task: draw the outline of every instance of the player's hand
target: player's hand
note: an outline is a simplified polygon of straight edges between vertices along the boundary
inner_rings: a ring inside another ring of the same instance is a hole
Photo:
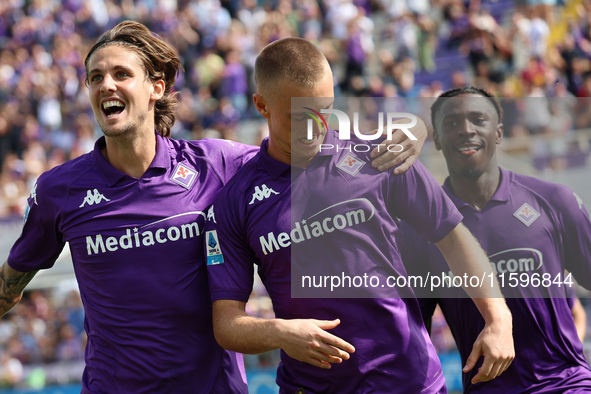
[[[463,369],[463,372],[469,372],[476,364],[481,355],[484,356],[484,361],[478,372],[471,381],[474,384],[491,380],[499,376],[509,367],[515,356],[512,331],[512,320],[510,315],[497,320],[493,323],[486,325],[474,343],[472,351],[467,360],[466,364]]]
[[[372,166],[380,171],[385,171],[401,163],[403,163],[394,169],[394,174],[401,174],[408,170],[419,156],[428,135],[427,127],[423,121],[417,117],[417,125],[410,130],[417,140],[411,140],[403,131],[398,129],[393,131],[391,140],[386,139],[371,152],[371,157],[375,159],[372,162]],[[387,149],[390,145],[390,150]]]
[[[297,360],[325,369],[330,369],[332,363],[340,363],[351,358],[349,353],[353,353],[355,349],[352,345],[338,337],[329,333],[325,330],[331,329],[340,324],[340,320],[336,319],[331,321],[323,320],[305,319],[281,320],[281,348],[291,357]]]

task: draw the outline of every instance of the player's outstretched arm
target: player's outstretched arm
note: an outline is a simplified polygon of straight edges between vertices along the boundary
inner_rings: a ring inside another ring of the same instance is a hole
[[[245,312],[245,302],[230,300],[218,300],[213,303],[213,320],[214,332],[216,339],[221,346],[229,350],[249,354],[257,354],[279,348],[283,349],[290,357],[321,368],[330,369],[332,363],[339,363],[350,358],[350,353],[355,351],[354,346],[324,330],[336,327],[341,322],[337,319],[331,321],[308,319],[292,319],[294,320],[254,318]]]
[[[582,343],[584,342],[586,335],[587,317],[586,312],[581,303],[578,297],[575,295],[573,299],[571,310],[574,320],[578,336]]]
[[[428,136],[428,130],[423,120],[417,117],[417,124],[409,130],[418,140],[411,140],[402,130],[398,129],[393,132],[391,140],[385,140],[371,152],[371,157],[374,158],[371,165],[381,171],[387,170],[401,163],[403,163],[394,169],[394,174],[401,174],[408,170],[420,155],[423,146]],[[387,146],[391,146],[390,150]]]
[[[483,364],[472,380],[473,384],[490,380],[498,376],[508,368],[515,356],[512,332],[512,316],[500,292],[498,284],[487,257],[477,241],[463,224],[460,224],[441,241],[437,244],[455,276],[485,278],[486,283],[481,286],[470,287],[469,285],[464,287],[475,303],[485,321],[485,326],[475,342],[471,353],[463,369],[464,373],[470,371],[476,364],[480,356],[484,356]]]
[[[23,291],[27,284],[28,284],[38,271],[23,273],[15,270],[10,267],[6,261],[0,268],[0,316],[2,316],[18,303],[22,297]]]

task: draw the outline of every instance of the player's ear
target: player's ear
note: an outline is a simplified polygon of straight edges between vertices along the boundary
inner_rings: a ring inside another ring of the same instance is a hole
[[[433,139],[435,146],[437,150],[441,150],[441,146],[439,140],[439,136],[437,130],[434,130],[433,133]]]
[[[497,125],[496,132],[496,136],[495,140],[496,144],[500,144],[502,142],[504,131],[503,125],[504,124],[500,123]]]
[[[257,92],[253,96],[253,101],[258,112],[265,118],[269,118],[270,116],[268,108],[264,98],[261,94]]]
[[[165,89],[165,84],[164,80],[161,79],[156,81],[152,84],[153,88],[150,97],[151,100],[156,101],[160,100],[163,97]]]

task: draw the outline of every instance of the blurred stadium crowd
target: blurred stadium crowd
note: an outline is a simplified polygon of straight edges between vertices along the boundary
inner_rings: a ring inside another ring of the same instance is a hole
[[[507,101],[505,108],[508,118],[505,134],[522,139],[537,134],[563,134],[591,126],[591,114],[585,101],[576,97],[591,97],[591,1],[531,0],[289,0],[1,0],[0,5],[0,218],[22,217],[26,199],[37,177],[44,171],[91,150],[100,133],[89,105],[83,60],[98,36],[124,19],[138,20],[173,44],[179,51],[185,71],[179,76],[176,89],[181,94],[173,138],[198,139],[205,137],[240,139],[239,128],[249,126],[255,144],[265,135],[265,125],[251,104],[253,64],[257,54],[267,44],[281,37],[298,36],[316,42],[326,55],[335,73],[336,96],[381,97],[435,97],[445,89],[471,84],[496,92],[501,97],[548,99],[558,98],[532,110],[527,101]],[[84,337],[82,310],[77,292],[56,298],[51,290],[27,292],[25,299],[0,324],[0,386],[19,386],[27,366],[54,362],[83,361]],[[249,308],[259,316],[268,316],[272,309],[259,284]],[[276,354],[247,358],[247,366],[275,365]],[[441,352],[454,347],[448,332],[435,342]]]

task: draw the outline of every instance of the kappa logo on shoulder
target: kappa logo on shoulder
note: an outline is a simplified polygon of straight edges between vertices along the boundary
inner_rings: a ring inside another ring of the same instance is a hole
[[[348,153],[337,163],[336,167],[353,176],[355,176],[366,163],[350,153]]]
[[[96,189],[94,189],[92,193],[91,190],[87,190],[87,194],[79,208],[81,208],[86,205],[84,204],[92,205],[102,203],[100,202],[105,201],[109,202],[111,200],[107,198]]]
[[[256,200],[261,201],[268,198],[273,194],[277,195],[279,193],[268,187],[264,184],[261,187],[257,186],[255,187],[255,191],[249,204],[249,205],[253,204]]]
[[[528,227],[539,217],[540,217],[540,213],[535,210],[532,206],[527,203],[524,203],[513,215]]]

